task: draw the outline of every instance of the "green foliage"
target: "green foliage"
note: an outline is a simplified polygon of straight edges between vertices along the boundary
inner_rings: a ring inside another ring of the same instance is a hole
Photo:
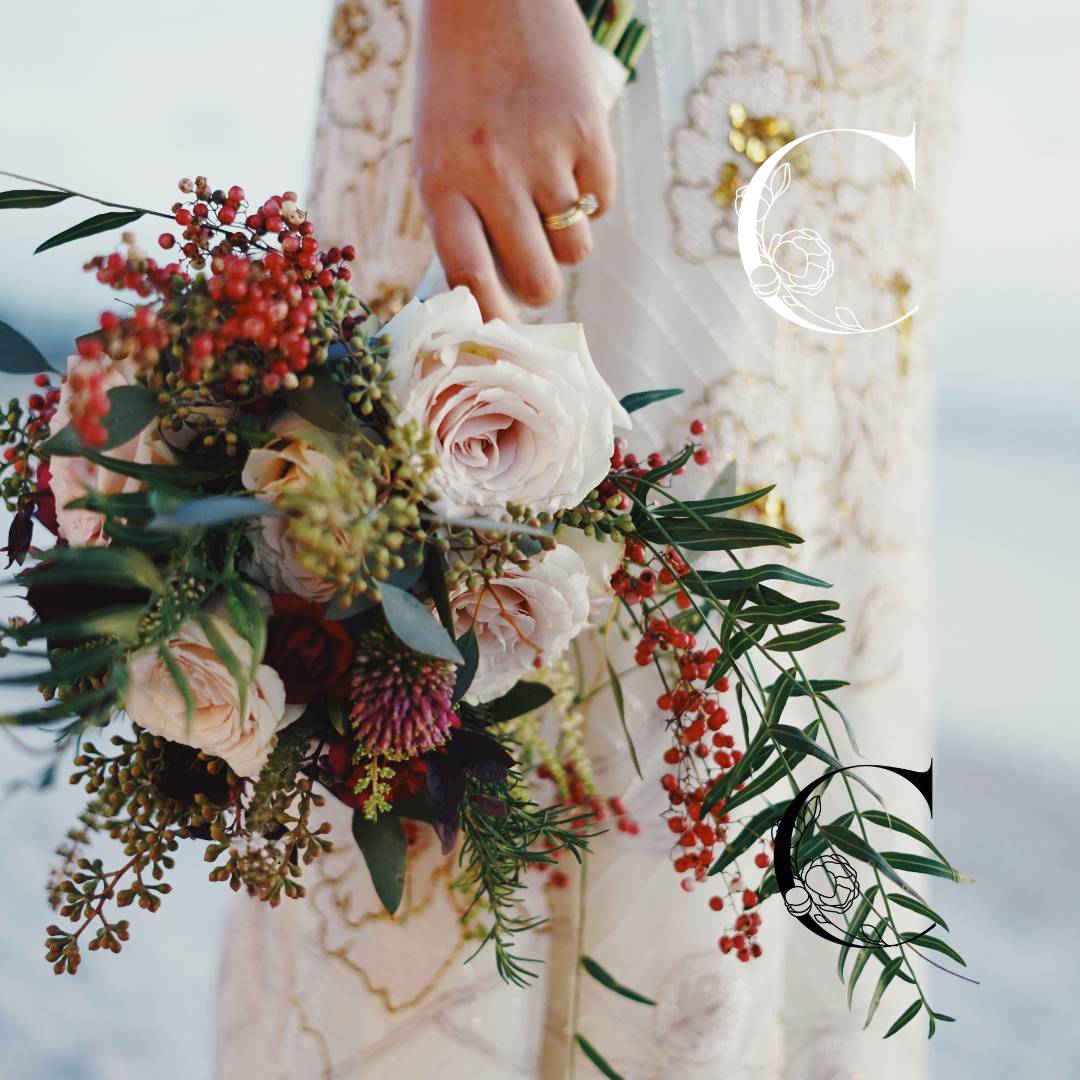
[[[144,210],[109,211],[95,215],[52,236],[39,245],[35,250],[36,254],[70,242],[122,228],[144,217]]]
[[[374,820],[369,820],[362,811],[356,810],[352,817],[352,834],[365,860],[376,892],[385,909],[392,915],[396,913],[401,901],[404,889],[406,865],[406,839],[401,819],[393,814],[381,814]]]
[[[632,413],[646,407],[651,404],[683,394],[683,389],[658,389],[628,394],[621,399],[620,403],[627,413]]]
[[[582,955],[580,962],[584,970],[594,979],[608,989],[620,995],[636,1002],[651,1006],[656,1006],[655,1000],[647,997],[619,982],[598,963],[589,957]]]
[[[464,658],[451,636],[424,605],[408,592],[388,583],[383,583],[380,588],[383,613],[392,632],[406,645],[418,653],[458,664],[464,664]]]
[[[744,568],[735,556],[737,548],[799,544],[799,538],[783,529],[726,515],[749,506],[769,492],[767,488],[741,496],[727,490],[702,500],[682,502],[660,485],[673,462],[685,463],[685,453],[652,471],[632,489],[618,476],[615,481],[633,502],[633,534],[666,567],[662,550],[726,552],[735,565],[731,570],[689,570],[680,581],[691,597],[692,610],[675,617],[684,625],[718,644],[721,653],[706,685],[733,677],[745,741],[743,755],[708,789],[701,812],[708,812],[720,802],[728,814],[763,796],[775,802],[753,814],[715,860],[710,873],[723,873],[770,832],[788,803],[772,794],[778,784],[797,792],[794,770],[809,756],[833,770],[843,766],[826,718],[829,711],[839,716],[855,748],[852,726],[829,695],[847,684],[843,679],[808,679],[796,657],[845,630],[836,601],[787,597],[774,586],[784,583],[805,588],[829,588],[828,582],[774,562]],[[887,1034],[893,1034],[925,1008],[932,1036],[935,1021],[907,952],[927,941],[926,948],[963,964],[953,948],[936,938],[921,938],[909,944],[890,906],[923,915],[947,929],[900,874],[907,871],[966,881],[919,830],[883,810],[863,810],[854,796],[853,782],[876,794],[858,774],[839,773],[852,808],[827,826],[805,820],[793,859],[797,873],[832,851],[853,857],[871,867],[875,881],[863,893],[848,925],[855,942],[883,942],[859,950],[848,979],[849,1004],[862,972],[872,960],[882,965],[869,1004],[868,1024],[891,984],[902,982],[919,989],[919,1000],[895,1021]],[[903,834],[928,847],[939,858],[878,850],[867,838],[871,826]],[[808,701],[815,717],[801,728],[783,720],[792,700]],[[777,890],[774,870],[768,869],[756,891],[762,901]],[[754,660],[778,668],[778,677],[767,687],[760,682]],[[841,949],[837,965],[842,979],[851,944]],[[886,895],[881,883],[886,878],[904,891]],[[668,596],[652,600],[652,608],[662,611]],[[778,657],[791,666],[781,669]]]
[[[67,192],[38,189],[16,189],[0,193],[0,209],[19,208],[38,208],[49,207],[72,197],[72,193]]]
[[[30,340],[6,323],[0,320],[0,371],[16,374],[25,374],[52,370],[52,367],[44,356]]]
[[[466,776],[466,793],[461,809],[460,885],[471,894],[470,911],[479,905],[491,916],[492,924],[473,956],[490,942],[494,946],[497,970],[505,982],[524,987],[537,973],[528,966],[537,962],[512,952],[513,936],[539,927],[544,920],[518,914],[519,895],[524,886],[523,876],[531,865],[555,863],[560,853],[568,853],[579,861],[590,837],[581,829],[585,819],[577,808],[561,806],[542,808],[523,795],[521,777],[513,770],[503,782],[482,785],[472,777]],[[483,808],[489,804],[475,800],[479,794],[503,802],[506,812],[498,816]]]
[[[500,723],[511,720],[540,708],[547,704],[554,696],[551,688],[543,684],[520,679],[510,690],[500,697],[488,703],[490,723]]]

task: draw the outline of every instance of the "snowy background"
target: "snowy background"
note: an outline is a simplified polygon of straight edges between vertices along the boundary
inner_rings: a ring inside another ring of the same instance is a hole
[[[1080,229],[1075,199],[1078,158],[1073,136],[1080,64],[1080,16],[1068,0],[974,0],[956,100],[940,105],[955,112],[954,176],[943,237],[936,531],[939,744],[935,761],[937,835],[978,885],[936,894],[981,989],[946,980],[936,988],[938,1007],[960,1019],[932,1043],[936,1077],[1067,1077],[1080,1069],[1080,1029],[1070,1012],[1080,996],[1080,937],[1072,924],[1080,882],[1066,824],[1077,808],[1080,725],[1075,693],[1080,585],[1073,561],[1080,518],[1080,368],[1077,364]],[[215,185],[304,190],[329,1],[242,0],[201,10],[167,4],[114,0],[102,5],[14,5],[4,12],[5,56],[0,75],[0,166],[136,204],[158,205],[181,174],[206,173]],[[32,1080],[116,1080],[147,1075],[170,1080],[209,1077],[216,943],[227,890],[206,887],[197,851],[178,868],[173,895],[120,959],[90,958],[77,979],[56,979],[40,958],[45,909],[42,885],[52,848],[81,803],[80,792],[62,787],[43,798],[21,791],[0,804],[4,872],[0,900],[0,1076]],[[0,317],[20,327],[55,359],[101,308],[100,287],[78,271],[78,258],[98,250],[94,241],[29,258],[37,241],[76,218],[64,205],[53,211],[6,211],[0,219]],[[0,736],[0,784],[41,767]],[[24,393],[25,384],[6,378],[1,396]]]

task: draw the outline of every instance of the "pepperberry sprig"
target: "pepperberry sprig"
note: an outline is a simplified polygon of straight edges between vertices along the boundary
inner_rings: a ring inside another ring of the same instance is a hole
[[[662,782],[670,800],[669,827],[676,836],[672,858],[686,892],[715,873],[726,877],[727,896],[710,896],[712,910],[738,912],[718,942],[720,950],[745,961],[761,955],[759,903],[775,889],[768,834],[787,802],[755,814],[737,837],[730,837],[731,811],[784,779],[797,791],[792,768],[808,753],[839,766],[838,750],[820,704],[836,709],[823,687],[808,680],[793,653],[844,630],[833,602],[794,602],[762,583],[774,577],[810,586],[825,584],[796,572],[769,565],[748,571],[734,553],[737,548],[800,542],[793,534],[759,523],[729,516],[766,494],[768,490],[685,502],[672,495],[667,481],[703,450],[691,442],[670,460],[651,454],[644,467],[624,454],[614,457],[609,492],[623,495],[635,527],[629,534],[624,561],[611,583],[638,632],[637,664],[655,666],[665,687],[657,704],[667,715],[674,741],[663,757],[676,771],[665,773]],[[853,809],[820,832],[809,850],[853,855],[871,863],[876,882],[849,923],[857,941],[868,912],[894,933],[902,953],[894,962],[881,947],[868,951],[883,963],[882,992],[903,967],[903,980],[915,986],[919,997],[890,1030],[889,1035],[924,1010],[932,1033],[941,1015],[931,1010],[907,951],[920,952],[900,933],[882,883],[883,872],[899,882],[893,866],[869,844],[868,822],[922,836],[885,815],[873,819],[861,810],[846,774],[843,779]],[[694,550],[725,551],[737,568],[731,572],[696,571],[682,553]],[[733,677],[743,728],[743,748],[722,730],[728,716],[716,697],[729,689]],[[816,718],[802,731],[780,722],[784,707],[792,696],[810,697]],[[965,881],[948,863],[893,856],[901,866]],[[767,873],[757,889],[745,887],[738,856],[755,849],[754,865]],[[764,687],[753,664],[755,654],[776,668],[778,677],[771,687]],[[958,960],[958,954],[935,938],[923,938],[926,945]],[[715,646],[699,648],[696,633],[708,634]],[[751,732],[746,707],[756,712],[759,727]],[[809,620],[807,631],[790,631],[790,623]],[[704,423],[693,421],[691,436],[704,434]],[[911,908],[940,921],[920,902]],[[865,965],[865,959],[852,971],[852,986]],[[784,653],[792,658],[788,669],[777,660]],[[849,832],[850,822],[858,821],[859,835]],[[826,748],[815,741],[824,734]],[[664,501],[652,506],[654,494]]]

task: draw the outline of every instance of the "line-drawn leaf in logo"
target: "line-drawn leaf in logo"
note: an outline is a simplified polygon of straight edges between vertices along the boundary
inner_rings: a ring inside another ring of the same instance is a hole
[[[790,164],[785,162],[774,173],[770,179],[769,184],[769,196],[770,202],[774,201],[787,190],[790,185],[791,179],[791,169]]]
[[[837,318],[840,323],[848,329],[859,330],[864,330],[858,318],[850,308],[843,306],[837,306],[834,310]]]

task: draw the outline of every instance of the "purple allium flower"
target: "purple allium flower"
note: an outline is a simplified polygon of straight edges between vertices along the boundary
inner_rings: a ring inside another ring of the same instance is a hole
[[[421,655],[411,650],[391,634],[382,630],[374,630],[364,636],[357,649],[352,678],[351,709],[352,724],[360,742],[370,750],[395,751],[413,757],[444,743],[459,720],[452,706],[452,695],[456,679],[456,668],[450,663]]]

